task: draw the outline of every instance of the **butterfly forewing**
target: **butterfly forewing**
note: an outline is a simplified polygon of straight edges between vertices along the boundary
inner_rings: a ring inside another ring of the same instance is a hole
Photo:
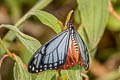
[[[56,69],[64,64],[66,60],[68,48],[69,40],[69,34],[70,34],[68,30],[68,29],[62,32],[58,35],[47,42],[42,46],[38,49],[32,57],[28,65],[28,71],[32,73],[35,73],[43,71],[50,69]]]

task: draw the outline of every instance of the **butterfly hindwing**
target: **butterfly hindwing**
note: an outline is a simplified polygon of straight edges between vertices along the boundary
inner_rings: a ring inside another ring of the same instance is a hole
[[[70,35],[69,42],[68,50],[67,54],[67,58],[65,62],[65,63],[61,68],[65,70],[72,67],[76,65],[77,61],[76,62],[77,56],[77,54],[74,48],[73,38],[72,35]],[[80,53],[78,52],[77,50],[78,54]]]
[[[69,33],[68,29],[64,31],[59,34],[58,35],[47,42],[42,46],[38,49],[32,57],[28,65],[28,71],[32,73],[35,73],[51,69],[56,69],[64,64],[66,59],[67,55],[69,40]]]
[[[86,46],[84,42],[81,37],[77,31],[75,31],[76,39],[78,43],[80,50],[80,56],[82,59],[83,65],[86,71],[87,69],[88,71],[89,65],[89,60],[88,51]]]

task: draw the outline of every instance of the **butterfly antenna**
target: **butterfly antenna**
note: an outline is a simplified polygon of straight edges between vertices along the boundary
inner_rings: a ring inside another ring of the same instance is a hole
[[[71,19],[73,11],[72,9],[68,14],[65,22],[65,30],[67,28],[67,24]]]

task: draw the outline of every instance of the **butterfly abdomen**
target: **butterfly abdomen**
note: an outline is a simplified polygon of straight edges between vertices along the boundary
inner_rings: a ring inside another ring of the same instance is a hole
[[[76,40],[74,36],[73,34],[72,42],[73,41],[72,45],[73,44],[72,48],[73,46],[72,50],[72,54],[74,54],[74,59],[75,57],[76,63],[77,63],[81,66],[83,66],[83,62],[82,58],[80,54],[80,48],[77,41]]]

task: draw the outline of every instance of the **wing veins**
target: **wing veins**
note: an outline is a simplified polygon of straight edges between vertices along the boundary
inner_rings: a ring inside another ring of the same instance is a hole
[[[54,50],[50,52],[46,55],[44,56],[50,55],[48,54],[54,53],[52,52],[56,50],[57,47],[58,49],[58,47],[63,40],[67,33],[63,36],[63,37],[61,41],[59,43],[55,49],[52,49]]]

